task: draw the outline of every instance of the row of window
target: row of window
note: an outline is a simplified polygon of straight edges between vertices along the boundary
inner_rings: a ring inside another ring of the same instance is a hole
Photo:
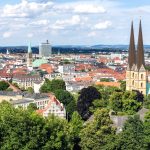
[[[137,74],[132,73],[132,78],[135,78],[133,77],[137,78]],[[144,75],[142,73],[140,76],[140,79],[144,79]]]

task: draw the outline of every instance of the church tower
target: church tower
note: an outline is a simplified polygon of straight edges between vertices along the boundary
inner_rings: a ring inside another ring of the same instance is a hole
[[[31,43],[29,43],[28,47],[27,60],[27,66],[28,68],[32,67],[32,54]]]
[[[139,28],[138,43],[137,48],[137,52],[135,51],[135,47],[134,36],[133,21],[131,27],[130,43],[129,48],[128,65],[126,72],[126,90],[132,91],[133,90],[137,90],[141,92],[142,94],[146,95],[146,91],[147,77],[147,73],[145,67],[144,52],[143,39],[142,30],[141,19],[140,21]]]

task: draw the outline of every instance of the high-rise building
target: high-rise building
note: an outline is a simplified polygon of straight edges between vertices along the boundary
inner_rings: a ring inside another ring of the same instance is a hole
[[[136,52],[134,37],[134,32],[133,23],[132,21],[131,29],[130,42],[129,49],[128,64],[126,72],[126,90],[132,91],[133,90],[137,90],[143,94],[145,94],[143,95],[149,94],[149,84],[147,78],[147,72],[145,68],[144,51],[143,41],[142,28],[141,21],[140,19],[139,29],[138,42],[137,46],[137,50]]]
[[[52,53],[52,49],[51,45],[48,41],[48,39],[46,43],[41,43],[39,46],[39,53],[40,57],[47,57],[51,55]]]
[[[32,54],[31,43],[29,43],[28,47],[27,60],[27,66],[28,68],[32,67]]]

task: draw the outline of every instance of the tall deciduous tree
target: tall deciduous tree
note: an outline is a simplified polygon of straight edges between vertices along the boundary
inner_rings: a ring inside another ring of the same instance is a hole
[[[119,140],[118,144],[118,148],[116,149],[121,150],[146,150],[144,139],[144,127],[143,123],[140,119],[139,116],[135,116],[133,117],[129,117],[129,118],[124,125],[123,130],[118,136]]]
[[[0,81],[0,91],[5,91],[9,86],[9,84],[8,83],[4,81]]]
[[[114,149],[115,144],[114,140],[116,135],[115,134],[115,128],[113,128],[111,119],[110,119],[109,115],[109,111],[106,109],[100,109],[102,110],[97,110],[94,115],[94,120],[86,124],[85,128],[81,131],[80,135],[81,139],[80,145],[82,149],[83,150],[110,150]]]
[[[87,88],[83,88],[80,92],[80,95],[78,99],[77,106],[78,113],[81,115],[82,119],[86,120],[90,117],[92,113],[90,112],[89,107],[93,105],[92,102],[96,99],[100,99],[101,97],[100,92],[99,94],[98,90],[94,87],[91,86]]]

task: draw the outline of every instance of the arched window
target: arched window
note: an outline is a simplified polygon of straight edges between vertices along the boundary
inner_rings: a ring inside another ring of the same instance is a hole
[[[134,85],[134,79],[132,82],[132,85]]]
[[[143,79],[143,74],[141,74],[141,79]]]
[[[143,87],[143,83],[141,83],[141,89]]]
[[[134,73],[133,72],[132,77],[134,77]]]

